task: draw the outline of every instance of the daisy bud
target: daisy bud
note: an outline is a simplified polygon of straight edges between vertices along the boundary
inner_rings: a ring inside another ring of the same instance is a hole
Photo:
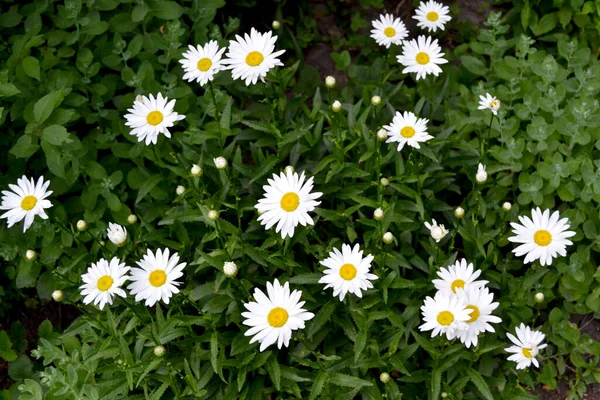
[[[87,222],[84,220],[79,220],[76,225],[78,231],[82,231],[81,232],[86,230],[88,226]]]
[[[327,88],[331,88],[335,87],[336,83],[336,79],[332,76],[327,76],[325,79],[325,84]]]
[[[335,100],[331,107],[334,112],[339,112],[342,108],[342,104],[337,100]]]
[[[293,166],[289,165],[284,168],[284,172],[286,175],[289,174],[294,174],[295,170]]]
[[[383,220],[384,216],[384,212],[381,208],[377,208],[374,212],[373,217],[375,220],[379,221]]]
[[[463,218],[465,213],[465,210],[461,207],[460,206],[456,208],[454,213],[456,218]]]
[[[541,292],[539,292],[535,294],[534,298],[537,303],[541,303],[544,302],[544,298],[545,298],[543,293]]]
[[[381,103],[381,97],[377,95],[373,95],[371,99],[371,104],[374,106],[379,106]]]
[[[448,397],[448,396],[447,392],[442,392],[441,394],[441,398],[445,398],[444,399]]]
[[[510,202],[504,202],[502,206],[502,209],[507,212],[511,210],[512,206]]]
[[[144,97],[141,95],[137,95],[135,99],[135,101],[139,102],[143,102]]]
[[[383,141],[387,140],[388,136],[387,132],[386,130],[382,128],[377,133],[377,138],[379,141]]]
[[[201,167],[199,165],[195,164],[193,164],[191,170],[190,169],[190,174],[194,177],[198,177],[202,176],[203,171]]]
[[[102,246],[106,245],[105,244],[105,241],[104,240],[100,240],[99,244]]]
[[[176,194],[179,195],[180,195],[184,194],[185,190],[185,187],[180,185],[178,186],[177,186],[176,190]]]
[[[223,271],[225,275],[231,278],[235,277],[238,271],[237,265],[233,262],[225,262],[223,267]]]
[[[127,239],[127,230],[123,226],[113,223],[109,223],[109,226],[107,230],[107,235],[109,240],[118,247],[122,246],[126,243]]]
[[[386,383],[390,381],[390,377],[389,373],[385,372],[382,372],[380,375],[380,381],[385,384]]]
[[[431,225],[428,221],[423,224],[425,225],[427,229],[429,229],[431,237],[437,242],[438,242],[444,237],[448,234],[448,232],[444,226],[443,224],[438,225],[435,219],[433,219]]]
[[[279,29],[281,26],[280,22],[276,20],[275,19],[272,23],[272,28],[275,29]]]
[[[380,184],[385,187],[389,185],[389,180],[386,178],[384,177],[380,179]]]
[[[26,259],[30,261],[32,261],[36,259],[37,257],[37,253],[35,251],[31,250],[27,250],[26,253]]]
[[[223,157],[218,157],[213,160],[217,169],[224,169],[226,168],[228,164],[227,160]]]
[[[138,220],[136,215],[132,214],[130,214],[127,219],[127,222],[130,224],[135,224],[137,221]]]
[[[162,357],[166,352],[166,350],[164,346],[160,345],[159,346],[155,346],[153,350],[155,356],[160,357]]]
[[[477,183],[482,184],[486,182],[488,176],[486,170],[485,172],[486,166],[482,165],[484,164],[479,163],[478,168],[476,175],[476,179]]]
[[[51,297],[52,295],[53,300],[57,302],[61,302],[63,300],[64,294],[62,290],[55,290],[54,292],[53,290]]]
[[[218,211],[214,210],[211,210],[208,212],[208,216],[209,220],[214,221],[218,219],[219,218],[219,214]]]
[[[383,236],[383,242],[386,244],[390,244],[392,243],[394,238],[392,233],[390,232],[385,232]]]

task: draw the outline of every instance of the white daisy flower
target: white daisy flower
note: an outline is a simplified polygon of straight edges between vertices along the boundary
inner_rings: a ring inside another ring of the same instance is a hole
[[[471,309],[466,309],[463,300],[457,296],[448,296],[438,291],[434,298],[427,296],[421,309],[424,322],[419,328],[420,331],[428,331],[433,330],[432,337],[442,334],[445,334],[449,340],[455,339],[460,331],[467,330],[468,328],[467,322],[470,318]]]
[[[279,176],[274,173],[272,179],[268,179],[269,185],[264,185],[263,189],[265,192],[263,198],[259,200],[255,207],[261,214],[257,220],[268,230],[277,223],[276,232],[281,232],[281,236],[284,240],[288,236],[292,237],[296,226],[300,223],[303,226],[315,224],[307,212],[312,212],[321,201],[314,201],[323,195],[321,192],[310,192],[313,188],[313,177],[310,177],[304,184],[305,176],[303,171],[300,176],[296,172],[292,173],[288,170],[285,174],[282,171]]]
[[[405,26],[405,24],[398,18],[394,18],[393,14],[381,14],[379,20],[373,20],[372,25],[374,29],[371,30],[371,37],[380,45],[389,48],[393,44],[400,45],[404,39],[408,36],[408,31]]]
[[[117,246],[121,246],[125,244],[127,240],[127,229],[122,226],[118,224],[113,223],[109,223],[107,231],[107,236],[111,242]]]
[[[477,347],[478,341],[478,335],[486,331],[491,332],[496,332],[490,323],[499,323],[503,321],[500,318],[491,314],[499,306],[499,302],[493,302],[494,293],[490,293],[487,287],[479,287],[471,285],[463,290],[458,288],[457,294],[462,298],[466,309],[471,309],[470,319],[467,321],[468,329],[463,331],[458,332],[458,337],[461,341],[468,349],[472,345]]]
[[[179,60],[185,72],[183,79],[191,82],[195,80],[202,86],[213,80],[215,74],[221,70],[226,69],[221,58],[226,48],[219,49],[217,41],[211,40],[203,46],[197,45],[196,49],[191,45],[188,46],[189,50],[183,54],[184,59]]]
[[[9,184],[9,188],[13,191],[2,190],[2,202],[0,205],[0,210],[9,210],[1,215],[0,219],[6,218],[8,229],[25,218],[23,233],[32,225],[35,215],[39,215],[43,220],[49,218],[44,209],[52,207],[51,201],[45,199],[54,192],[47,189],[51,181],[44,181],[43,177],[38,178],[37,185],[33,178],[28,179],[24,174],[20,179],[17,179],[17,185]]]
[[[369,273],[374,255],[368,255],[363,258],[363,253],[357,243],[353,248],[347,244],[343,244],[341,253],[336,247],[329,253],[329,257],[319,263],[328,268],[324,271],[324,275],[318,282],[327,284],[323,289],[334,288],[333,296],[338,296],[341,302],[349,291],[362,299],[362,294],[361,290],[366,290],[373,287],[373,284],[369,281],[379,279],[376,275]]]
[[[416,80],[425,78],[427,74],[432,74],[436,76],[443,71],[438,65],[449,62],[443,58],[444,53],[441,53],[441,49],[436,38],[432,41],[432,37],[419,36],[417,40],[404,41],[403,54],[396,57],[398,62],[404,66],[402,73],[408,73],[417,72]]]
[[[174,99],[167,103],[168,99],[163,97],[159,92],[156,98],[151,94],[149,98],[145,96],[138,96],[134,102],[133,107],[127,110],[131,113],[124,115],[127,120],[125,125],[131,128],[130,134],[138,137],[138,141],[145,141],[145,145],[156,144],[160,133],[162,133],[170,139],[171,135],[168,128],[173,127],[175,122],[184,119],[185,115],[180,115],[174,111],[175,101]]]
[[[480,98],[478,109],[479,110],[489,109],[495,115],[497,115],[499,110],[501,106],[501,102],[495,97],[492,96],[488,93],[487,92],[485,96],[481,95],[479,96]]]
[[[114,296],[117,295],[126,298],[126,292],[120,286],[129,278],[126,274],[131,268],[120,262],[119,258],[113,257],[110,262],[102,258],[96,263],[91,265],[85,274],[81,277],[84,284],[80,286],[82,296],[85,296],[82,303],[89,304],[92,302],[102,310],[106,303],[112,305]]]
[[[559,220],[559,213],[557,210],[550,216],[550,210],[546,209],[543,214],[539,207],[532,210],[532,219],[525,216],[519,216],[520,224],[510,222],[513,228],[512,232],[517,235],[508,238],[509,241],[523,244],[512,250],[518,258],[526,253],[524,263],[529,263],[539,259],[542,266],[552,264],[552,260],[558,256],[556,255],[566,256],[566,246],[574,244],[566,238],[574,236],[575,232],[566,230],[570,227],[567,217]]]
[[[302,292],[298,290],[290,291],[288,281],[282,287],[276,278],[273,283],[267,282],[267,297],[260,289],[256,288],[253,295],[256,302],[247,303],[243,305],[248,311],[241,314],[245,319],[242,324],[252,327],[243,334],[247,336],[253,336],[249,343],[259,342],[261,352],[276,342],[279,349],[284,345],[288,348],[291,335],[293,330],[304,329],[305,322],[313,318],[314,314],[302,308],[305,302],[300,300]]]
[[[437,29],[444,30],[444,25],[452,19],[449,15],[449,7],[431,0],[426,2],[421,2],[419,6],[415,11],[416,15],[412,17],[418,21],[417,26],[423,29],[426,29],[430,32],[435,32]]]
[[[432,223],[431,224],[427,222],[424,223],[425,227],[430,230],[430,234],[433,239],[437,242],[438,242],[446,236],[449,232],[444,226],[445,225],[438,225],[435,219],[432,219]]]
[[[481,270],[474,270],[474,265],[463,258],[447,268],[442,267],[436,274],[443,279],[434,279],[432,282],[438,291],[448,296],[451,296],[458,293],[457,290],[462,289],[467,290],[472,287],[478,288],[486,285],[489,281],[479,281],[475,280],[481,275]]]
[[[406,144],[414,148],[420,148],[419,142],[426,142],[434,137],[428,134],[427,133],[427,124],[430,120],[423,118],[417,118],[415,114],[411,112],[404,112],[404,114],[396,112],[391,124],[389,125],[384,125],[382,129],[385,129],[388,137],[386,143],[398,142],[397,150],[401,151],[405,144]]]
[[[517,363],[517,369],[524,369],[529,367],[532,363],[539,368],[539,363],[536,357],[540,350],[548,346],[545,344],[541,344],[545,337],[543,333],[533,330],[521,323],[516,329],[517,338],[510,333],[507,333],[507,337],[511,340],[514,345],[504,349],[510,353],[514,353],[507,359]]]
[[[174,294],[179,293],[179,289],[177,287],[182,283],[175,280],[182,276],[186,262],[179,263],[180,258],[176,252],[171,256],[168,248],[165,248],[162,252],[159,248],[154,255],[150,249],[142,260],[136,262],[140,268],[132,268],[130,280],[134,281],[127,287],[135,297],[135,301],[145,300],[145,306],[152,306],[161,299],[164,303],[169,304],[170,297]]]
[[[272,36],[272,31],[262,34],[252,27],[250,35],[246,33],[244,37],[236,35],[236,41],[230,41],[229,50],[223,63],[229,65],[225,68],[232,70],[232,75],[233,79],[240,79],[244,80],[246,85],[255,84],[259,78],[263,81],[269,70],[277,66],[283,66],[283,64],[277,57],[286,51],[282,50],[274,52],[277,36]]]

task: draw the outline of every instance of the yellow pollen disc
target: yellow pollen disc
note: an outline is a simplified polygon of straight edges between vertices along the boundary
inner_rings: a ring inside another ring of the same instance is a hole
[[[417,63],[424,65],[428,64],[430,60],[430,56],[427,53],[423,52],[419,52],[418,54],[417,52],[416,59]]]
[[[438,323],[442,325],[447,326],[451,324],[454,321],[454,317],[452,313],[448,311],[443,311],[438,314],[437,319]]]
[[[439,16],[437,12],[432,11],[428,13],[426,17],[429,21],[434,22],[438,20]]]
[[[280,202],[280,205],[283,210],[287,212],[291,212],[295,211],[298,207],[300,202],[299,196],[295,193],[293,192],[289,192],[284,194]]]
[[[37,203],[37,198],[33,196],[29,195],[29,196],[24,197],[21,202],[21,208],[24,210],[28,211],[34,208]]]
[[[470,315],[470,319],[466,322],[470,323],[474,322],[479,318],[480,314],[479,308],[477,306],[473,305],[469,305],[464,308],[472,310],[471,314]]]
[[[415,134],[416,132],[414,128],[410,126],[406,126],[401,129],[400,134],[405,138],[412,138]]]
[[[163,121],[163,114],[159,111],[151,111],[147,116],[146,121],[147,119],[148,124],[155,126],[159,124]]]
[[[103,275],[97,282],[97,288],[101,291],[107,291],[112,286],[114,281],[113,281],[112,277],[108,275]]]
[[[551,233],[546,230],[537,230],[534,235],[534,242],[540,246],[546,246],[550,244],[552,240],[552,236]]]
[[[162,270],[155,270],[150,273],[149,278],[149,283],[155,287],[159,287],[163,285],[166,281],[167,277],[166,273]]]
[[[464,281],[460,279],[457,279],[453,281],[451,285],[451,291],[452,289],[453,293],[456,293],[456,289],[459,288],[464,289],[465,282]]]
[[[344,279],[345,280],[349,281],[355,278],[357,274],[357,270],[353,264],[347,263],[343,265],[342,265],[339,271],[340,277]]]
[[[246,63],[250,66],[254,67],[259,65],[263,62],[264,58],[264,57],[261,52],[255,51],[251,51],[246,57]]]
[[[289,316],[287,311],[280,307],[276,307],[271,310],[267,316],[268,322],[272,327],[279,328],[285,325],[288,320]]]
[[[529,358],[533,358],[532,348],[522,348],[522,353],[525,357]]]
[[[205,72],[209,70],[212,65],[212,61],[208,58],[203,58],[198,61],[197,66],[198,70]]]
[[[384,32],[385,36],[390,37],[390,38],[395,36],[396,34],[396,30],[394,28],[390,27],[389,27],[384,30]]]
[[[495,108],[497,106],[497,102],[495,101],[491,101],[490,103],[490,107],[493,108]]]

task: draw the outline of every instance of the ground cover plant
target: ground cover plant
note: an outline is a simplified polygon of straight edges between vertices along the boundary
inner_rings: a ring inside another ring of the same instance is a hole
[[[0,277],[0,346],[2,399],[282,399],[286,398],[457,399],[535,399],[564,387],[567,398],[580,399],[600,382],[600,344],[584,331],[600,312],[599,228],[600,170],[600,71],[594,2],[555,1],[551,7],[530,1],[499,4],[479,27],[460,20],[460,5],[434,2],[287,2],[39,0],[28,3],[2,2],[0,20],[0,144]],[[61,314],[32,327],[31,319],[55,305]]]

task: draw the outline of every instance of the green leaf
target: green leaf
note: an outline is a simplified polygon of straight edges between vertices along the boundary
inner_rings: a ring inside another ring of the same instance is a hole
[[[8,371],[10,377],[14,380],[22,380],[33,377],[33,364],[31,360],[26,355],[22,355],[17,359],[10,363]]]
[[[309,400],[313,400],[317,399],[320,394],[321,394],[324,384],[330,375],[326,372],[322,371],[317,376],[312,385],[310,393]]]
[[[272,355],[267,362],[266,366],[272,381],[278,391],[281,390],[281,373],[279,363],[278,364],[276,353],[272,353]]]
[[[26,56],[22,61],[22,66],[25,73],[27,75],[39,81],[40,81],[40,68],[39,61],[35,58],[30,56]]]
[[[184,10],[177,2],[173,1],[155,1],[151,7],[151,11],[153,15],[160,19],[167,20],[174,20],[180,18],[184,11]]]
[[[62,102],[63,98],[63,90],[57,90],[46,95],[39,100],[35,103],[33,111],[34,115],[34,120],[39,124],[45,121],[51,114],[54,109]]]
[[[20,400],[43,400],[43,392],[42,388],[39,383],[33,380],[29,379],[25,379],[24,383],[19,385],[18,388],[19,392],[21,392]]]
[[[251,184],[262,177],[264,175],[268,172],[270,172],[273,168],[279,161],[278,157],[274,155],[271,155],[265,160],[264,161],[259,169],[254,171],[253,173],[253,177],[249,182],[249,184]]]
[[[41,138],[51,144],[59,146],[65,143],[71,143],[73,140],[69,138],[69,134],[64,126],[55,125],[51,125],[43,129],[43,134]]]
[[[149,192],[162,180],[162,176],[160,175],[155,175],[150,178],[144,181],[138,192],[135,203],[136,204],[140,203]]]
[[[335,309],[338,301],[331,300],[323,306],[318,312],[310,325],[308,336],[312,336],[330,319],[331,315]]]
[[[96,22],[91,22],[87,25],[81,29],[81,34],[95,36],[100,35],[106,31],[107,31],[110,26],[109,22],[103,21],[94,21]]]
[[[485,75],[487,72],[487,68],[483,62],[479,59],[475,57],[467,55],[463,55],[461,58],[462,65],[470,72],[476,75],[481,76]]]
[[[147,4],[143,2],[143,3],[137,5],[133,8],[132,13],[132,22],[139,22],[143,20],[146,16],[150,9]]]
[[[11,362],[17,359],[17,355],[12,348],[12,344],[7,333],[4,331],[0,331],[0,357],[6,361]]]
[[[489,387],[482,377],[477,371],[473,369],[469,369],[468,374],[471,380],[475,385],[479,391],[486,400],[494,400],[494,398]]]
[[[0,97],[8,97],[20,93],[20,91],[14,84],[10,83],[3,83],[5,84],[0,84]]]
[[[60,177],[64,177],[64,166],[61,157],[59,149],[53,145],[45,141],[42,141],[41,146],[44,153],[46,157],[46,162],[49,170],[56,175]]]
[[[210,361],[213,368],[213,371],[218,374],[219,373],[218,369],[217,356],[218,358],[219,347],[217,333],[215,332],[211,335],[210,346]]]
[[[40,147],[38,144],[33,143],[33,138],[31,135],[23,134],[19,138],[15,144],[10,150],[9,152],[18,158],[28,158],[36,152]]]
[[[372,386],[372,383],[368,381],[352,376],[340,373],[331,373],[329,381],[334,384],[339,386],[355,388],[368,387]]]

